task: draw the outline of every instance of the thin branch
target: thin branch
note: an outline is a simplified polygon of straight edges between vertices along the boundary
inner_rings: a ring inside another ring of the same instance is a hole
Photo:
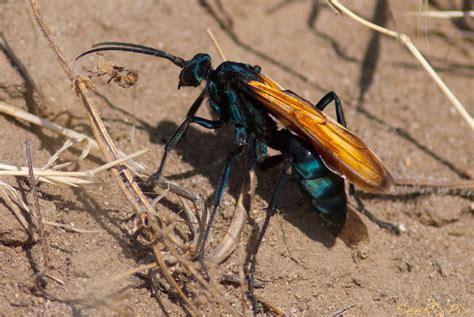
[[[213,33],[210,28],[207,28],[207,32],[212,41],[216,48],[223,62],[227,60],[222,50]]]
[[[38,181],[51,183],[57,185],[62,184],[74,187],[91,184],[94,182],[90,179],[98,173],[114,167],[126,161],[148,152],[148,149],[144,149],[127,156],[126,156],[103,165],[91,170],[80,172],[72,172],[52,170],[45,170],[41,168],[33,168],[35,176],[38,176]],[[12,165],[0,164],[0,176],[29,176],[29,171],[28,167],[14,166]],[[87,178],[82,180],[80,177]]]
[[[98,150],[99,148],[97,142],[93,139],[73,130],[63,127],[60,125],[43,118],[37,116],[30,113],[17,108],[2,101],[0,101],[0,112],[26,121],[33,124],[43,127],[65,136],[69,138],[78,142],[81,142],[82,140],[86,140],[90,143],[92,148]]]
[[[97,230],[93,230],[77,228],[73,226],[50,221],[44,220],[43,219],[43,224],[49,225],[51,226],[58,227],[78,233],[100,233],[103,231]]]
[[[355,304],[351,304],[346,307],[339,310],[332,314],[332,317],[340,317],[344,315],[342,314],[345,314],[348,310],[354,306],[355,306]]]
[[[55,132],[59,134],[67,137],[73,141],[71,142],[78,143],[84,141],[86,141],[93,150],[100,150],[98,143],[94,139],[87,136],[71,129],[66,128],[47,119],[39,117],[30,113],[17,108],[2,101],[0,101],[0,112],[5,114],[28,122],[48,129]],[[139,172],[143,172],[147,169],[144,166],[134,161],[131,160],[127,162],[135,171]],[[119,151],[119,156],[121,157],[126,155],[123,152]]]
[[[48,245],[45,234],[42,215],[39,202],[35,178],[33,169],[31,153],[29,143],[28,141],[25,141],[24,146],[26,160],[29,172],[30,186],[32,187],[32,191],[34,200],[34,204],[33,205],[35,213],[38,219],[38,223],[39,233],[43,254],[43,261],[44,269],[48,270],[50,266],[49,264],[50,260],[49,256]]]
[[[162,270],[162,273],[168,283],[173,286],[173,288],[177,291],[179,296],[187,305],[194,315],[199,315],[199,311],[197,308],[190,299],[186,296],[181,288],[176,281],[171,275],[169,271],[170,270],[164,269],[166,270]],[[157,260],[160,267],[161,268],[166,268],[166,265],[161,255],[161,251],[156,244],[153,248],[154,254]]]
[[[36,23],[40,26],[40,30],[42,34],[44,39],[48,42],[48,45],[52,48],[52,52],[68,77],[72,81],[74,82],[75,76],[70,68],[65,61],[64,55],[62,53],[56,45],[52,39],[50,35],[51,33],[48,28],[46,24],[43,23],[40,12],[38,4],[36,0],[31,0],[30,2],[33,10]]]
[[[35,241],[37,240],[37,235],[30,227],[29,223],[18,209],[21,209],[28,214],[30,214],[30,211],[27,205],[22,199],[19,194],[17,190],[10,185],[0,180],[0,194],[2,195],[4,202],[8,205],[15,216],[20,223],[27,233],[28,231],[32,237],[32,240]]]
[[[450,19],[457,18],[474,17],[474,11],[417,11],[415,12],[407,12],[406,15],[411,16],[427,17],[434,18],[441,18]]]

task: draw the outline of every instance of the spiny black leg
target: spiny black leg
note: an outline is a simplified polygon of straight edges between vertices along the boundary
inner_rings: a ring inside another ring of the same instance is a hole
[[[334,100],[335,101],[335,105],[337,118],[338,123],[347,128],[347,125],[344,114],[342,104],[339,98],[335,92],[331,91],[332,92],[327,93],[318,103],[313,106],[322,112],[326,107],[328,105]],[[352,196],[356,195],[355,194],[355,188],[353,184],[349,184],[349,194]]]
[[[252,136],[252,138],[253,142],[251,142],[252,146],[252,155],[255,161],[259,163],[260,163],[264,162],[267,158],[268,154],[268,147],[266,143],[263,139]]]
[[[327,105],[333,101],[335,101],[336,114],[338,123],[347,128],[346,121],[344,115],[342,104],[339,98],[335,92],[331,91],[332,92],[327,93],[315,106],[317,109],[323,111]]]
[[[284,187],[289,177],[291,170],[292,158],[285,158],[284,168],[282,174],[281,174],[276,187],[272,195],[272,197],[268,207],[266,210],[266,215],[264,223],[261,230],[251,259],[251,263],[250,268],[248,272],[249,296],[252,303],[253,310],[255,314],[257,308],[255,298],[253,293],[254,285],[254,274],[256,266],[256,257],[260,246],[269,224],[270,218],[274,215]]]
[[[398,226],[389,222],[380,219],[368,210],[365,207],[362,201],[356,192],[353,184],[349,184],[349,194],[353,197],[357,204],[357,210],[363,214],[371,221],[380,227],[388,230],[397,234],[400,234],[400,230]],[[336,109],[337,119],[338,122],[345,127],[347,127],[343,111],[342,105],[338,96],[334,92],[330,92],[324,96],[315,106],[319,110],[323,111],[328,104],[334,100]]]
[[[359,197],[355,191],[354,187],[352,187],[352,191],[350,187],[349,189],[349,193],[353,196],[355,201],[356,201],[357,207],[356,205],[356,210],[365,215],[370,221],[374,223],[380,228],[385,229],[400,236],[401,232],[400,227],[397,225],[383,220],[379,218],[366,208],[363,202],[360,197]]]
[[[349,184],[349,195],[354,196],[356,194],[355,187],[353,184]]]
[[[203,101],[205,96],[206,96],[206,89],[203,89],[200,94],[197,98],[193,103],[189,110],[188,109],[187,117],[190,117],[195,115],[202,104]]]
[[[205,245],[207,241],[210,231],[216,216],[218,207],[221,200],[230,175],[231,165],[232,161],[241,154],[244,147],[244,145],[239,145],[230,152],[227,157],[218,188],[212,210],[203,235],[200,244],[199,259],[207,276],[207,269],[204,262]]]
[[[203,101],[206,94],[206,89],[203,89],[201,93],[193,103],[190,108],[187,114],[186,119],[174,132],[172,136],[166,141],[165,149],[160,165],[158,169],[146,182],[145,186],[149,188],[153,187],[155,181],[159,179],[163,170],[165,162],[169,152],[176,144],[182,136],[188,127],[190,123],[190,118],[194,116],[197,112]]]
[[[322,111],[334,100],[335,101],[335,105],[337,118],[338,123],[347,128],[347,125],[344,114],[342,104],[339,98],[335,92],[331,91],[332,92],[327,93],[318,103],[313,106]],[[355,188],[353,184],[349,184],[349,193],[351,196],[355,196]]]
[[[225,125],[225,121],[218,120],[214,121],[195,116],[193,116],[188,118],[177,128],[173,134],[166,143],[163,156],[159,167],[157,171],[151,176],[147,179],[146,186],[152,187],[155,181],[159,179],[164,168],[165,163],[167,159],[169,153],[180,140],[184,134],[191,123],[195,123],[205,128],[210,129],[216,129],[221,127]]]
[[[187,117],[182,123],[175,131],[166,143],[162,159],[160,165],[158,169],[153,175],[149,177],[145,184],[145,187],[150,189],[153,188],[155,181],[159,179],[162,173],[166,161],[169,153],[180,140],[184,134],[191,123],[195,123],[209,129],[216,129],[221,127],[226,124],[222,120],[213,121],[202,118],[195,115],[201,105],[203,100],[205,96],[205,90],[203,90],[193,104],[188,112]]]

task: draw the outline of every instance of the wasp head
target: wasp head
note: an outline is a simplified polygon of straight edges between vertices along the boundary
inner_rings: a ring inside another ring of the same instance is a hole
[[[202,80],[206,79],[210,69],[211,69],[211,59],[209,55],[203,53],[199,53],[190,60],[186,61],[180,74],[179,80],[178,89],[183,86],[190,86],[195,87],[199,86]]]

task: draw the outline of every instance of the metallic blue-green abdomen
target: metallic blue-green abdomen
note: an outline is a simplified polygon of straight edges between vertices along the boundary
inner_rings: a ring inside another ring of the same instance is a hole
[[[279,139],[282,146],[282,152],[293,158],[293,167],[300,180],[302,187],[313,199],[313,205],[332,226],[340,229],[344,225],[347,212],[347,199],[345,191],[344,179],[340,176],[328,169],[318,154],[313,150],[311,146],[297,136],[285,130],[280,131]]]

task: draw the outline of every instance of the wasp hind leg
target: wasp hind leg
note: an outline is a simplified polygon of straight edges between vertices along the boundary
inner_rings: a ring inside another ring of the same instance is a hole
[[[341,101],[340,100],[340,99],[335,92],[331,91],[332,92],[327,93],[318,103],[313,106],[322,112],[333,100],[335,102],[335,106],[337,119],[338,123],[347,128],[347,126]]]
[[[371,221],[381,228],[386,229],[397,234],[400,234],[400,230],[398,226],[392,223],[382,220],[377,217],[365,207],[364,203],[358,195],[353,184],[349,184],[349,195],[353,197],[357,205],[355,209],[363,214]],[[342,104],[337,94],[333,92],[328,92],[314,107],[322,111],[333,101],[335,102],[336,114],[338,123],[347,128],[347,124],[344,115]]]

